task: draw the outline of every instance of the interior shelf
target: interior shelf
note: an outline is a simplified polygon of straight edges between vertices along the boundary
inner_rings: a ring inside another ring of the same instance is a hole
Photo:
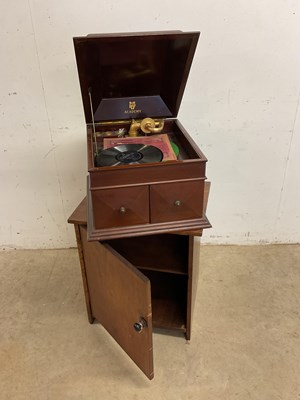
[[[188,236],[168,234],[160,234],[158,235],[144,236],[129,238],[116,239],[107,241],[109,245],[136,267],[140,268],[145,274],[145,270],[149,270],[158,271],[176,274],[186,275],[188,271]]]

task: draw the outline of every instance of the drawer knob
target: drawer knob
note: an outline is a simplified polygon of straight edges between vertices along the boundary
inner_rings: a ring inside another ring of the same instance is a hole
[[[133,328],[134,326],[135,331],[139,333],[146,327],[147,327],[147,323],[145,319],[142,317],[141,317],[139,322],[134,323]]]
[[[181,201],[180,200],[176,200],[174,203],[175,206],[179,207],[181,205]]]
[[[126,208],[123,206],[122,205],[119,209],[120,213],[124,214],[126,212]]]

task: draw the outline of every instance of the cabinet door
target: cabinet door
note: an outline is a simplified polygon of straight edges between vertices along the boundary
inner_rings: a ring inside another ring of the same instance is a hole
[[[88,242],[86,229],[80,226],[89,294],[90,299],[92,314],[103,326],[146,375],[149,379],[153,379],[152,321],[151,294],[150,280],[139,271],[107,244],[98,242]]]

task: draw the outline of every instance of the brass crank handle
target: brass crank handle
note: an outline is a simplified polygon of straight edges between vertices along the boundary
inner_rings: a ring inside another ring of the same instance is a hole
[[[141,126],[140,124],[141,130],[145,133],[158,133],[162,132],[164,125],[164,121],[155,121],[154,119],[150,118],[146,118],[141,121]]]

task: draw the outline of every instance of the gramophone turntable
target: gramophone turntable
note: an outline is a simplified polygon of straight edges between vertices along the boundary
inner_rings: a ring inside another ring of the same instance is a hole
[[[206,158],[176,118],[184,91],[199,36],[198,32],[185,33],[176,31],[175,32],[105,35],[92,35],[74,38],[74,43],[87,129],[88,169],[89,173],[88,186],[88,234],[90,240],[96,240],[194,229],[201,229],[211,226],[203,213],[203,204]],[[144,136],[153,137],[162,134],[179,150],[177,159],[131,164],[97,165],[105,140],[109,137],[126,137],[139,139]]]

